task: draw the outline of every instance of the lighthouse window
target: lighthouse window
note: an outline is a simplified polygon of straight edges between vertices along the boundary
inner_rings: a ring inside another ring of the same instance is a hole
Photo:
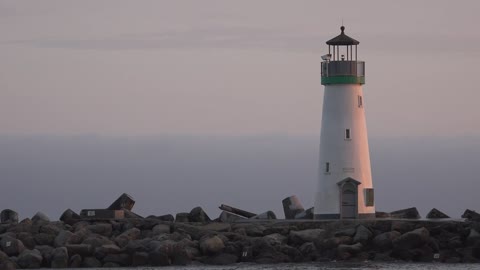
[[[362,96],[359,95],[358,98],[358,107],[361,108],[363,107],[363,103]]]
[[[327,162],[325,164],[325,173],[330,173],[330,164],[331,163]]]
[[[368,206],[374,206],[374,189],[372,188],[365,188],[365,205]]]
[[[345,138],[346,140],[350,140],[351,138],[351,134],[350,129],[346,129],[345,132]]]

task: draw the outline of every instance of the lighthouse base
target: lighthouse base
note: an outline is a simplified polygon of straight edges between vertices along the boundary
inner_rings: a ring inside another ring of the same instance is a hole
[[[315,214],[314,217],[315,220],[319,220],[324,219],[322,220],[331,219],[341,219],[340,214]],[[375,213],[367,213],[363,214],[358,214],[358,219],[375,219],[376,217]]]

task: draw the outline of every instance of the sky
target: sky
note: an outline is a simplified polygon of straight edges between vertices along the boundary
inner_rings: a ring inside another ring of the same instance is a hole
[[[0,207],[17,201],[3,190],[12,189],[31,199],[12,205],[29,216],[37,206],[56,216],[61,207],[41,201],[34,183],[48,187],[44,192],[72,197],[74,192],[69,187],[79,188],[80,183],[95,183],[105,188],[91,196],[93,203],[109,202],[126,189],[132,188],[139,204],[152,183],[168,186],[168,193],[179,194],[182,187],[206,187],[208,191],[188,195],[185,203],[165,210],[178,211],[204,202],[213,213],[210,191],[224,192],[242,178],[234,178],[221,188],[216,183],[237,171],[234,164],[241,164],[248,177],[262,188],[249,199],[241,196],[231,202],[256,208],[249,201],[261,201],[266,207],[278,209],[278,202],[291,193],[287,184],[276,186],[275,178],[298,182],[301,188],[291,191],[302,195],[307,204],[313,203],[308,192],[315,178],[322,105],[323,88],[320,84],[320,56],[327,52],[325,41],[339,34],[343,22],[346,34],[360,41],[358,57],[366,62],[365,105],[377,199],[390,209],[404,205],[405,199],[392,199],[399,189],[396,184],[404,179],[398,168],[411,169],[409,177],[423,180],[423,188],[429,188],[432,182],[441,180],[445,187],[431,192],[446,192],[452,189],[468,192],[480,188],[476,182],[475,161],[480,159],[478,112],[479,95],[475,81],[480,55],[480,35],[476,27],[480,22],[478,1],[287,1],[273,0],[213,1],[172,1],[72,0],[16,1],[0,0],[0,146],[0,159],[5,160],[0,171],[1,190]],[[133,175],[113,173],[118,166],[128,167],[139,155],[148,173],[142,178],[140,168],[129,170]],[[440,173],[435,168],[447,168],[457,161],[463,168],[455,180],[447,171]],[[168,152],[138,154],[161,146],[170,147],[177,159],[169,159]],[[157,170],[174,161],[187,165],[180,170]],[[75,210],[82,208],[82,198],[69,202]],[[425,196],[419,193],[414,198],[426,209]],[[409,150],[422,160],[398,154]],[[222,160],[227,162],[221,172],[213,173]],[[197,171],[205,172],[196,183],[192,179]],[[269,196],[261,195],[271,185],[276,187]],[[140,206],[140,212],[154,211],[152,207]],[[119,176],[127,184],[118,186],[116,180]],[[64,171],[54,173],[60,163]],[[181,174],[186,181],[183,185],[178,180]],[[94,162],[88,162],[93,157],[104,158]],[[472,202],[449,210],[453,212]],[[158,189],[159,198],[167,195]],[[426,196],[439,204],[443,201]]]

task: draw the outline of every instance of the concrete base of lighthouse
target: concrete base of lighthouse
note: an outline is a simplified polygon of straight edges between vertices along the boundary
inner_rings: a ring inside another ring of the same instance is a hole
[[[317,214],[313,216],[315,220],[319,220],[324,219],[322,220],[331,219],[339,219],[341,218],[340,214]],[[358,214],[358,219],[373,219],[376,217],[375,214],[368,213],[366,214]]]

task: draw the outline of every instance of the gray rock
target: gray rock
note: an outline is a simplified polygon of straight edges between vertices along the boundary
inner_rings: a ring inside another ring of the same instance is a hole
[[[467,244],[468,245],[472,245],[479,241],[480,239],[480,234],[476,229],[472,228],[470,228],[470,230],[466,240]]]
[[[461,217],[464,218],[474,221],[480,221],[480,214],[475,211],[468,209],[466,209],[464,213],[463,213]]]
[[[144,266],[148,264],[148,253],[146,252],[135,252],[132,256],[132,266],[136,267],[137,266]]]
[[[77,214],[77,213],[70,209],[68,209],[64,211],[60,217],[59,220],[64,222],[66,224],[72,225],[74,224],[81,219],[80,215]]]
[[[69,262],[69,267],[72,268],[80,268],[82,264],[82,257],[78,254],[74,254],[76,255],[71,256]]]
[[[89,268],[97,268],[102,267],[102,263],[99,260],[94,257],[85,257],[82,262],[81,265],[82,267]]]
[[[317,250],[315,244],[311,242],[307,242],[303,244],[299,247],[299,250],[304,256],[315,253]]]
[[[69,258],[67,249],[64,247],[59,247],[54,250],[53,253],[51,260],[51,267],[54,268],[67,268],[68,266],[68,260]]]
[[[25,250],[25,247],[21,241],[12,237],[8,236],[6,236],[1,238],[0,243],[0,249],[9,256],[17,256]]]
[[[47,224],[41,226],[39,230],[40,233],[44,233],[53,235],[57,235],[60,231],[64,230],[63,225],[61,222],[51,222]]]
[[[391,218],[406,219],[417,219],[421,218],[421,217],[416,207],[412,207],[410,208],[404,209],[391,212],[390,214]]]
[[[100,259],[105,257],[110,254],[117,254],[121,253],[122,250],[116,245],[112,245],[103,245],[99,247],[96,248],[94,253],[96,258]]]
[[[4,209],[0,214],[0,222],[2,223],[17,224],[19,219],[18,218],[18,213],[10,209]]]
[[[131,211],[135,203],[135,200],[129,195],[125,193],[124,193],[107,208],[110,210],[120,210],[125,209]]]
[[[248,236],[255,237],[264,236],[264,232],[266,231],[266,227],[260,224],[250,223],[246,223],[248,224],[236,224],[232,227],[233,231],[238,233],[240,234],[244,233]]]
[[[21,241],[27,249],[34,249],[34,248],[36,244],[35,240],[32,234],[27,232],[21,232],[17,234],[17,239]]]
[[[94,248],[104,245],[110,245],[115,244],[115,242],[104,236],[94,234],[85,238],[81,243],[83,244],[90,245]]]
[[[152,230],[152,233],[155,235],[163,234],[168,233],[172,232],[171,231],[170,225],[164,224],[159,224],[155,226],[154,226]]]
[[[251,219],[255,219],[268,220],[272,220],[276,219],[276,216],[274,212],[272,211],[266,211],[266,212],[259,214],[250,218]]]
[[[84,244],[67,244],[66,247],[68,251],[68,254],[71,255],[78,254],[84,257],[92,256],[94,251],[94,249],[92,245]]]
[[[189,222],[189,215],[191,214],[182,212],[181,213],[177,213],[176,215],[175,222]]]
[[[337,249],[337,255],[340,259],[344,260],[349,258],[359,253],[363,250],[363,245],[360,243],[355,243],[357,244],[349,245],[339,245]]]
[[[129,255],[127,254],[108,254],[108,255],[104,257],[103,261],[105,262],[103,263],[114,263],[123,266],[127,266],[131,264],[131,259]]]
[[[356,231],[355,235],[353,238],[353,242],[356,243],[360,243],[365,246],[366,245],[367,245],[369,240],[372,238],[373,234],[369,229],[362,225],[358,225]]]
[[[15,263],[9,260],[4,260],[6,261],[0,262],[0,269],[5,270],[16,270],[16,268]]]
[[[211,220],[209,217],[201,207],[194,207],[189,214],[188,218],[190,222],[198,222],[205,223],[211,221]]]
[[[408,250],[420,247],[424,245],[428,242],[429,238],[429,231],[425,228],[424,227],[405,233],[400,236],[392,241],[393,247],[394,249],[399,250]]]
[[[433,208],[433,209],[429,211],[426,217],[426,218],[431,219],[435,219],[450,218],[450,217],[442,212],[435,208]]]
[[[125,247],[128,243],[129,241],[138,239],[141,235],[141,231],[135,227],[124,232],[115,238],[115,241],[119,247]]]
[[[390,218],[390,214],[386,212],[383,212],[379,211],[375,213],[375,217],[378,218]]]
[[[26,268],[30,269],[35,268],[40,268],[42,263],[43,258],[41,255],[40,251],[39,251],[35,249],[33,250],[24,250],[18,257],[17,264],[22,268]]]
[[[45,265],[50,265],[54,250],[55,250],[53,247],[45,245],[36,245],[34,249],[38,250],[42,256],[43,257],[43,261],[42,264]]]
[[[320,240],[324,238],[326,234],[325,230],[321,229],[306,229],[308,230],[294,231],[290,231],[289,236],[289,242],[294,244],[296,245],[300,245],[306,242],[312,242]]]
[[[206,236],[206,237],[201,238],[199,243],[201,252],[205,255],[210,255],[220,253],[225,247],[223,240],[218,236]]]
[[[392,232],[388,232],[382,233],[376,236],[373,240],[373,244],[375,248],[376,249],[382,252],[384,252],[390,250],[393,246],[393,244],[392,244],[394,240],[401,236],[401,233],[400,233],[396,231],[390,231]]]
[[[334,236],[337,237],[344,236],[348,236],[353,238],[357,230],[356,227],[348,227],[346,228],[341,228],[341,229],[334,232]]]
[[[49,220],[48,216],[41,212],[37,212],[32,218],[31,220],[35,223],[40,222],[50,222],[50,218]]]
[[[222,211],[218,219],[221,222],[231,223],[240,220],[245,220],[248,219],[242,216],[231,213],[226,211]]]
[[[270,245],[274,246],[279,245],[283,245],[287,244],[288,239],[289,238],[285,236],[278,233],[274,233],[263,237]]]
[[[295,195],[282,199],[282,203],[286,219],[294,219],[296,215],[304,211],[306,211],[300,202],[300,201]]]
[[[174,219],[173,215],[169,214],[165,215],[157,216],[154,218],[162,221],[173,222],[174,222],[175,218]]]
[[[414,229],[415,229],[416,224],[411,222],[405,221],[392,221],[391,226],[391,231],[397,231],[403,234],[404,233],[411,231]]]
[[[69,241],[73,234],[72,232],[65,230],[61,230],[55,238],[54,241],[54,246],[57,247],[62,247],[66,245]]]
[[[300,213],[296,214],[294,218],[297,219],[306,219],[310,220],[314,218],[314,208],[312,207]]]
[[[155,266],[167,266],[171,264],[171,261],[169,257],[170,254],[174,244],[176,244],[174,242],[167,240],[168,241],[161,242],[153,241],[149,243],[149,247],[148,260],[150,265]]]
[[[43,233],[39,233],[34,235],[35,243],[36,241],[37,245],[44,245],[53,246],[54,241],[55,237],[54,235]]]
[[[112,234],[112,224],[108,223],[99,223],[95,224],[87,226],[87,230],[88,230],[93,233],[101,235],[106,237],[110,237]]]

